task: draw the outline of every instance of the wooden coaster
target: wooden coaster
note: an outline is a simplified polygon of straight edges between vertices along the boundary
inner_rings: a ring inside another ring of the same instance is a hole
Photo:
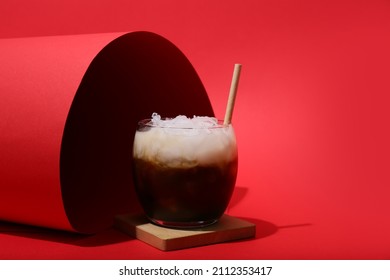
[[[143,216],[135,216],[130,214],[128,215],[120,215],[115,217],[115,227],[133,237],[164,251],[176,250],[181,249],[218,243],[235,240],[253,237],[255,236],[256,227],[255,224],[233,217],[225,215],[216,223],[212,225],[203,228],[186,230],[165,228],[155,225],[150,222]]]

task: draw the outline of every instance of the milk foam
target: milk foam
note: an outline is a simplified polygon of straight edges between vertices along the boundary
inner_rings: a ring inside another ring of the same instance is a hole
[[[141,159],[153,162],[160,165],[171,167],[189,167],[199,165],[207,165],[222,164],[234,160],[237,156],[236,139],[232,125],[224,126],[219,124],[215,118],[205,117],[194,117],[190,119],[184,116],[179,116],[171,120],[161,120],[158,115],[154,114],[152,120],[149,124],[149,129],[137,130],[134,141],[133,154],[135,158]]]

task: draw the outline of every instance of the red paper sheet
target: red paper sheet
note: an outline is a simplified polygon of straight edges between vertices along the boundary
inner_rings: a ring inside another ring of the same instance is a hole
[[[139,210],[132,187],[131,156],[132,142],[138,120],[149,117],[155,111],[165,116],[174,116],[178,114],[214,115],[203,85],[189,61],[173,44],[159,35],[147,32],[135,32],[126,34],[107,34],[43,37],[0,40],[0,219],[15,222],[86,233],[92,233],[111,225],[115,214]]]

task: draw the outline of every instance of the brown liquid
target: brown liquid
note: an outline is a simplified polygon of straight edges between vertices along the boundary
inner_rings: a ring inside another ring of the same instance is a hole
[[[237,170],[237,157],[236,159],[223,165],[214,165],[177,168],[166,167],[150,162],[139,159],[134,159],[135,183],[137,192],[142,206],[147,216],[153,220],[157,220],[166,223],[192,223],[213,221],[219,218],[225,211],[230,199],[235,185]]]

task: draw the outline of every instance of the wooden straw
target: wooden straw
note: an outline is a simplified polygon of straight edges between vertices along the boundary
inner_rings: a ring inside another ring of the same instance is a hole
[[[238,86],[241,69],[241,64],[235,64],[234,69],[231,85],[230,90],[225,116],[224,120],[224,124],[226,125],[231,123],[232,116],[234,107],[237,90]]]

